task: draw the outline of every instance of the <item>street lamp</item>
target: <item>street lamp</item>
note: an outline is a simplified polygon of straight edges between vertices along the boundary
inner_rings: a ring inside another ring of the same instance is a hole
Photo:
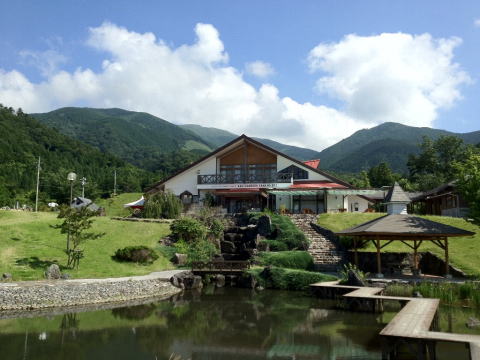
[[[70,206],[73,200],[73,182],[76,180],[77,176],[74,172],[69,172],[67,176],[67,180],[70,181]]]
[[[72,204],[73,198],[73,182],[76,180],[77,176],[74,172],[70,172],[67,176],[67,180],[70,181],[70,202],[69,206],[73,205]],[[70,248],[70,227],[69,227],[67,235],[67,252],[69,255],[70,258],[70,252],[69,254]]]

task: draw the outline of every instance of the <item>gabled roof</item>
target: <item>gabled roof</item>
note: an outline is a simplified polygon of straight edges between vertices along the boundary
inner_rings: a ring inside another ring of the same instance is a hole
[[[243,134],[228,143],[220,147],[184,168],[178,171],[174,174],[146,189],[147,193],[151,192],[160,187],[165,183],[176,176],[197,165],[226,149],[232,145],[242,140],[252,143],[252,144],[265,149],[270,152],[274,153],[283,157],[301,166],[306,167],[311,171],[313,171],[334,181],[339,184],[343,185],[350,188],[354,186],[325,172],[321,170],[310,167],[306,165],[301,161],[280,152],[260,142],[249,137]]]
[[[385,199],[386,204],[387,203],[410,203],[411,201],[409,197],[404,191],[398,183],[399,182],[395,182],[395,183],[390,189]]]
[[[475,233],[455,227],[415,216],[407,215],[392,214],[381,217],[359,225],[336,233],[337,235],[356,236],[380,236],[398,237],[399,240],[407,238],[412,238],[420,240],[427,237],[447,237],[470,236],[474,235]]]
[[[315,160],[311,160],[303,161],[304,164],[314,169],[317,169],[320,163],[320,159],[313,159]]]

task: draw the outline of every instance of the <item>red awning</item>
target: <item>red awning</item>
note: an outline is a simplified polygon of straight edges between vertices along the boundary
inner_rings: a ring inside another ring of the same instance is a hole
[[[295,181],[294,184],[289,187],[289,189],[303,189],[301,188],[308,189],[328,189],[335,188],[344,189],[348,188],[343,185],[331,182],[317,181]]]

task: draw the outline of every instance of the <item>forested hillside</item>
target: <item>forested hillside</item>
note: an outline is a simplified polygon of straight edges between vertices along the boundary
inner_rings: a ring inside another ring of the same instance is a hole
[[[0,206],[12,206],[16,199],[23,203],[32,204],[35,197],[35,191],[38,157],[41,157],[40,194],[40,199],[43,204],[49,201],[65,202],[69,197],[70,188],[67,179],[67,173],[72,171],[78,174],[78,179],[85,176],[88,182],[85,188],[85,196],[94,198],[104,193],[111,193],[113,189],[113,175],[116,168],[118,190],[127,192],[140,191],[155,179],[150,173],[139,169],[112,155],[103,153],[92,147],[70,138],[44,125],[32,117],[25,114],[20,110],[16,112],[11,108],[0,106]],[[75,181],[75,194],[80,195],[80,182]]]
[[[93,146],[103,152],[112,154],[134,165],[150,171],[163,171],[159,160],[167,154],[181,151],[186,152],[185,156],[194,159],[211,151],[210,145],[200,137],[192,132],[147,113],[130,111],[119,109],[101,109],[68,107],[41,114],[32,114],[36,119],[68,136]]]

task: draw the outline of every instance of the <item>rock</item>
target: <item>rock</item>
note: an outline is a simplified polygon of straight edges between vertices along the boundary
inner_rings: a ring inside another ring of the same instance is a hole
[[[61,279],[66,280],[70,279],[71,278],[70,274],[66,273],[62,273],[61,275]]]
[[[468,328],[475,328],[480,327],[480,320],[474,317],[470,317],[467,322],[466,325]]]
[[[260,285],[257,285],[256,290],[259,291],[263,291],[264,289],[264,287]]]
[[[220,242],[221,252],[224,253],[235,253],[236,250],[235,245],[233,242],[229,241],[222,241]]]
[[[244,236],[245,241],[251,242],[252,241],[256,239],[258,234],[258,230],[256,225],[248,225],[245,231]]]
[[[270,247],[268,243],[267,243],[262,240],[266,240],[265,237],[262,236],[258,234],[256,240],[256,246],[259,252],[260,251],[270,251]]]
[[[171,283],[176,287],[184,289],[201,289],[203,286],[203,284],[201,276],[196,276],[191,272],[185,272],[183,273],[177,274],[173,276],[170,280]]]
[[[347,281],[342,285],[359,286],[363,287],[367,285],[366,284],[361,278],[356,271],[355,271],[351,269],[348,271],[347,277],[348,275]]]
[[[55,279],[59,279],[61,278],[61,274],[59,266],[56,264],[51,264],[47,269],[45,273],[45,277],[50,280]]]
[[[224,287],[225,285],[225,276],[221,274],[217,274],[214,279],[215,285],[217,287]]]
[[[258,218],[257,229],[258,229],[258,233],[262,236],[268,236],[272,233],[272,229],[271,218],[267,215],[263,215]]]
[[[7,281],[12,280],[12,274],[8,273],[3,273],[2,276],[2,281]]]
[[[241,288],[244,288],[255,289],[257,283],[255,278],[250,274],[246,273],[244,273],[238,277],[237,282],[237,286]]]
[[[180,266],[186,265],[187,261],[187,256],[186,254],[176,253],[175,254],[173,258],[173,263]]]
[[[423,298],[422,294],[418,291],[414,291],[416,292],[413,292],[412,297],[417,298]]]

